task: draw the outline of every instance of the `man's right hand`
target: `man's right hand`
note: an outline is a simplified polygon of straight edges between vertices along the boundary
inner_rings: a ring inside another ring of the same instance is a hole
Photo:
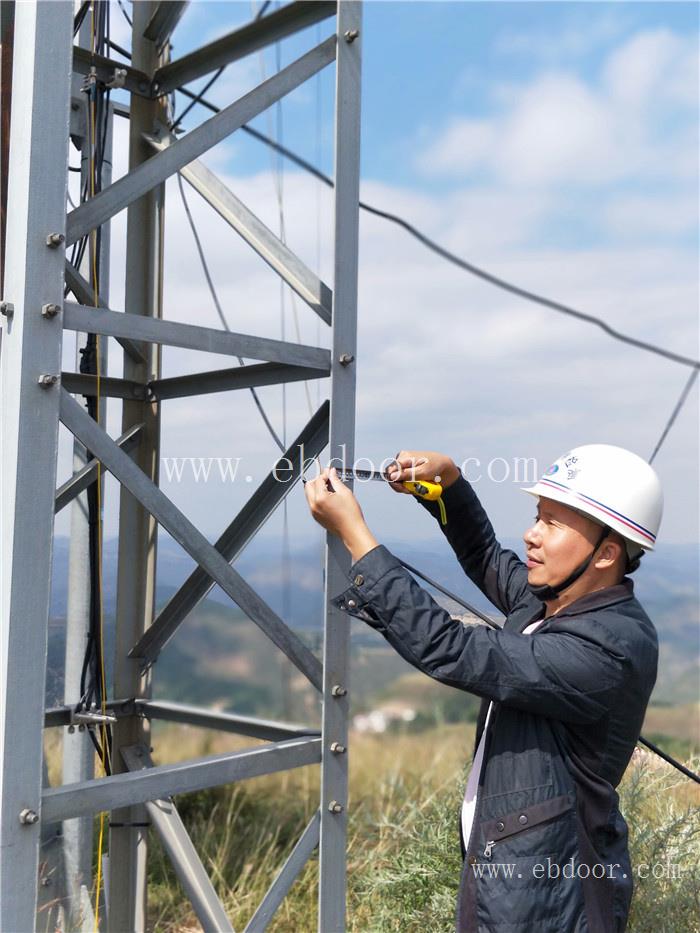
[[[439,483],[445,489],[454,483],[460,476],[459,468],[450,457],[444,454],[432,451],[401,450],[395,459],[396,463],[390,465],[387,471],[392,488],[397,492],[411,494],[401,483],[408,481],[425,481],[433,483]]]

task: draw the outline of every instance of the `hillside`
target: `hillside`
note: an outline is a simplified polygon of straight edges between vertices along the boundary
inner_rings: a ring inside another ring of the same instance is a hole
[[[293,671],[278,659],[256,627],[241,617],[238,608],[216,587],[193,615],[184,623],[157,663],[154,682],[156,695],[194,702],[215,702],[247,712],[267,710],[268,714],[290,708],[290,692],[300,697],[304,692]],[[682,704],[697,701],[699,681],[700,600],[698,574],[699,547],[662,545],[655,554],[648,556],[635,577],[635,591],[658,628],[660,647],[659,674],[652,701],[657,704]],[[236,562],[236,569],[316,649],[321,649],[322,571],[320,546],[305,546],[291,555],[288,585],[283,582],[280,545],[256,541]],[[353,623],[353,674],[364,698],[410,669],[384,647],[383,641],[362,623]],[[392,551],[496,619],[499,615],[465,576],[446,543],[439,541],[437,546],[426,552],[413,545],[389,544]],[[58,537],[55,548],[49,657],[49,696],[57,700],[62,690],[58,673],[62,665],[67,573],[68,541]],[[193,562],[177,545],[168,539],[159,541],[158,573],[159,577],[158,604],[162,606],[192,570]],[[104,548],[104,577],[108,659],[115,599],[115,541],[106,541]],[[453,612],[463,611],[440,596],[439,601]],[[311,714],[306,700],[295,705]],[[519,551],[520,543],[505,541],[505,545]]]

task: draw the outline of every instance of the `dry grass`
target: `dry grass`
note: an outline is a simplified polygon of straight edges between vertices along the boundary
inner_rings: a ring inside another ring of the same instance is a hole
[[[417,734],[351,737],[348,872],[348,929],[357,933],[420,933],[453,929],[453,915],[460,865],[457,819],[467,763],[473,742],[473,725],[446,725]],[[178,798],[178,809],[236,929],[244,928],[288,853],[315,811],[319,792],[319,769],[309,767]],[[651,756],[641,752],[635,756],[619,790],[622,809],[629,824],[633,865],[676,865],[662,877],[637,878],[629,933],[698,933],[700,910],[700,789]],[[154,838],[149,855],[149,929],[155,933],[179,933],[200,928],[158,842]],[[169,726],[155,730],[156,759],[172,761],[256,744],[250,739],[208,733],[187,727]],[[269,928],[277,933],[311,933],[316,930],[317,862],[315,856],[305,867]]]

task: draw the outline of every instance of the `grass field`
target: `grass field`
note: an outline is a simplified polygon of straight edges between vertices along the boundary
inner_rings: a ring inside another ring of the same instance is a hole
[[[451,931],[460,865],[457,820],[467,761],[473,739],[473,725],[447,725],[416,735],[353,736],[350,761],[348,885],[348,929],[357,933]],[[240,786],[209,791],[180,798],[179,809],[237,929],[244,927],[288,852],[313,814],[318,792],[318,768],[307,768],[285,774],[256,779]],[[629,823],[633,865],[648,866],[648,877],[637,879],[629,932],[634,933],[696,933],[700,927],[700,789],[651,756],[636,753],[620,789],[622,809]],[[154,842],[150,855],[149,930],[160,933],[200,929],[160,847]],[[313,859],[302,873],[269,929],[278,933],[315,932],[317,861]],[[160,748],[177,749],[177,758],[203,752],[211,753],[249,743],[227,737],[206,740],[196,730],[169,728],[154,739]]]

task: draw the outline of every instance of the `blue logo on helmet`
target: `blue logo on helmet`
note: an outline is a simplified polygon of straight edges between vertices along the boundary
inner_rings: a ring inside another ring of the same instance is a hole
[[[544,475],[546,476],[550,476],[557,472],[559,468],[559,465],[555,463],[546,470]]]

